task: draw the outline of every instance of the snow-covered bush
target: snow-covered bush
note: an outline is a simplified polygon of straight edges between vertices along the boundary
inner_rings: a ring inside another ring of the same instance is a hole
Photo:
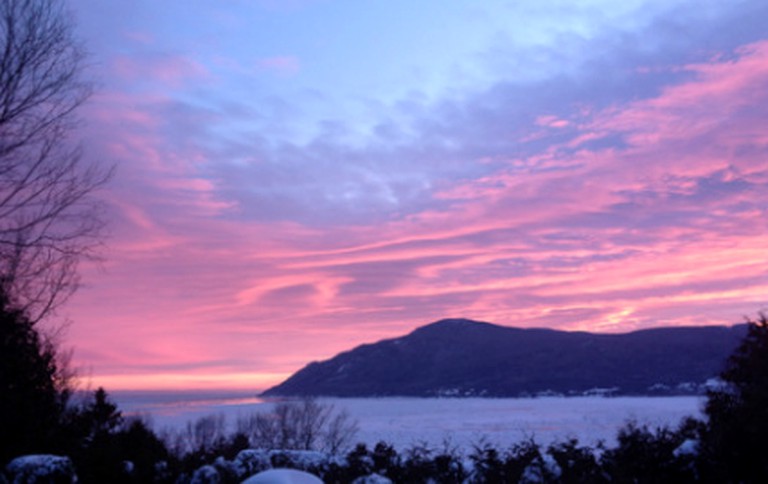
[[[73,465],[71,461],[68,457],[44,454],[23,456],[12,460],[6,467],[6,472],[9,477],[12,484],[65,484],[76,483],[77,479]]]
[[[198,469],[194,472],[190,481],[190,484],[218,484],[222,481],[219,473],[215,467],[211,465],[204,465]]]
[[[322,452],[301,450],[274,450],[270,452],[270,459],[273,468],[283,467],[308,471],[317,470],[321,470],[327,467],[329,463],[333,460],[330,455]]]
[[[272,467],[270,453],[269,451],[261,449],[246,449],[239,452],[233,461],[237,474],[241,479],[271,468]]]

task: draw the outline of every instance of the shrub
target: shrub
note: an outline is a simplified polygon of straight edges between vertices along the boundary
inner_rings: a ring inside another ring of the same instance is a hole
[[[551,444],[546,451],[555,461],[559,467],[561,473],[559,481],[565,484],[573,484],[589,482],[592,483],[598,483],[604,481],[601,469],[597,459],[595,455],[596,449],[580,446],[576,439],[571,439],[565,442]]]
[[[605,451],[602,457],[603,469],[610,481],[629,482],[690,482],[696,479],[696,472],[692,465],[690,456],[682,455],[675,451],[691,436],[680,430],[672,430],[666,427],[660,427],[653,430],[644,425],[639,427],[635,422],[630,422],[618,432],[618,446]]]

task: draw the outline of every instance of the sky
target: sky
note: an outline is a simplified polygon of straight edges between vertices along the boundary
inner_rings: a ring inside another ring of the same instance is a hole
[[[76,133],[87,160],[117,168],[113,180],[96,195],[104,201],[110,231],[98,262],[81,265],[82,287],[60,312],[69,322],[66,339],[82,378],[108,389],[265,389],[314,361],[448,317],[463,317],[510,326],[617,332],[667,325],[735,324],[768,308],[768,26],[768,4],[763,0],[414,1],[394,0],[184,0],[69,0],[78,35],[90,54],[86,76],[95,82],[95,94],[78,113],[83,122]]]

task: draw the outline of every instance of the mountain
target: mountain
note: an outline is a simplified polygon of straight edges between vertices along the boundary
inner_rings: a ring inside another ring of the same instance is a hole
[[[637,395],[687,393],[701,391],[705,382],[718,375],[726,359],[746,334],[746,325],[693,327],[668,327],[643,330],[622,334],[607,334],[507,327],[463,319],[446,319],[419,328],[405,336],[363,345],[324,361],[311,363],[280,384],[265,391],[263,396],[331,396],[354,397],[385,396],[477,396],[510,397],[553,393],[571,395],[605,392]]]

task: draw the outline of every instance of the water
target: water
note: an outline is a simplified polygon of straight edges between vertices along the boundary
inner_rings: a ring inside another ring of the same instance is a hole
[[[547,397],[526,399],[442,398],[321,398],[320,402],[345,410],[358,421],[360,429],[356,440],[371,445],[382,440],[401,448],[421,444],[440,449],[446,444],[465,449],[482,440],[502,448],[532,437],[541,445],[576,437],[582,444],[594,445],[600,440],[612,445],[619,427],[631,420],[654,427],[665,425],[675,427],[684,416],[701,416],[702,397],[685,396],[681,397]],[[269,412],[277,399],[264,400],[252,393],[192,392],[114,392],[113,397],[126,415],[148,415],[156,430],[182,428],[187,422],[210,414],[224,414],[231,428],[237,418],[255,412]]]

